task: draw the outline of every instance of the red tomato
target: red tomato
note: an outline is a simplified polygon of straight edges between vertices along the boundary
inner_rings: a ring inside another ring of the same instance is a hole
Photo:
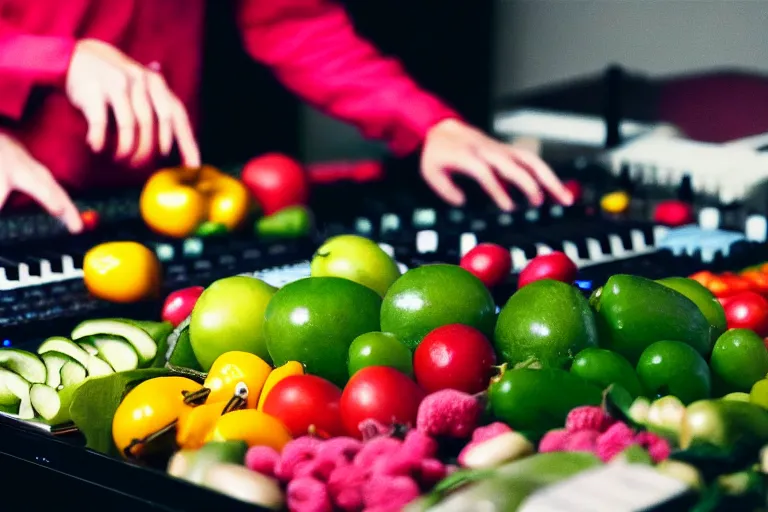
[[[689,276],[689,278],[694,280],[698,282],[703,286],[708,287],[708,285],[716,276],[712,272],[708,271],[700,271]]]
[[[340,405],[342,420],[348,435],[358,438],[362,437],[358,426],[366,419],[376,420],[386,425],[390,425],[394,423],[415,426],[418,407],[424,396],[423,390],[412,380],[404,374],[390,367],[372,366],[359,370],[348,382],[343,392]]]
[[[527,264],[520,274],[518,280],[518,289],[532,282],[545,279],[551,279],[568,283],[572,283],[576,275],[577,269],[574,263],[564,253],[555,251],[549,254],[537,256]]]
[[[506,249],[498,245],[489,243],[484,243],[476,246],[464,255],[461,259],[460,266],[477,277],[488,287],[492,287],[501,283],[510,273],[512,264],[510,252]]]
[[[572,194],[573,198],[573,202],[576,203],[580,201],[583,194],[583,190],[581,185],[578,181],[574,180],[569,180],[562,184]]]
[[[654,213],[654,221],[660,224],[671,226],[680,226],[690,224],[694,221],[694,213],[691,205],[682,201],[676,200],[661,201],[656,207]]]
[[[768,276],[764,273],[757,271],[745,271],[740,274],[742,278],[748,281],[751,285],[752,290],[763,295],[768,295]]]
[[[768,300],[753,291],[745,291],[730,297],[725,301],[724,308],[728,328],[744,328],[753,330],[762,337],[768,336]]]
[[[264,215],[269,215],[289,206],[301,205],[306,204],[309,191],[308,178],[303,167],[299,163],[287,156],[279,154],[267,154],[251,159],[243,169],[241,179],[263,210]]]
[[[313,431],[319,436],[325,438],[339,436],[344,434],[340,413],[340,402],[343,392],[331,382],[314,375],[296,375],[286,377],[278,382],[269,393],[263,405],[263,412],[280,419],[290,431],[293,437],[299,437]]]
[[[197,301],[205,288],[201,286],[194,286],[174,291],[167,296],[161,311],[161,317],[163,321],[170,322],[174,327],[178,325],[190,315]]]
[[[472,394],[478,393],[486,389],[493,372],[493,367],[496,363],[496,357],[493,347],[486,337],[477,329],[459,324],[452,324],[436,328],[425,336],[415,351],[413,363],[415,377],[419,385],[428,393],[448,388]]]

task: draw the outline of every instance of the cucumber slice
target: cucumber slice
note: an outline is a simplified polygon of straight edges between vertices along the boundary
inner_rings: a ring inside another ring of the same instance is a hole
[[[100,358],[96,356],[90,356],[86,369],[89,377],[99,377],[109,375],[115,373],[115,370],[106,362]]]
[[[89,376],[104,376],[115,372],[110,365],[98,357],[90,354],[84,349],[69,339],[62,337],[52,337],[44,341],[38,349],[38,354],[42,354],[50,352],[59,352],[67,355],[71,357],[85,368]]]
[[[11,393],[18,397],[19,400],[17,414],[18,418],[25,420],[34,418],[34,411],[31,405],[30,398],[30,383],[19,375],[5,368],[0,368],[0,394],[4,394]]]
[[[80,364],[74,360],[64,364],[60,370],[61,387],[65,389],[79,384],[87,379],[87,370]]]
[[[138,326],[123,320],[115,319],[102,319],[98,320],[87,320],[81,323],[72,330],[71,337],[74,339],[82,338],[93,335],[104,335],[106,334],[123,337],[133,347],[139,358],[140,366],[145,366],[153,360],[157,352],[157,344],[148,332]]]
[[[50,425],[58,425],[71,422],[71,418],[69,412],[69,407],[75,392],[78,386],[71,386],[60,391],[58,391],[44,384],[33,384],[30,389],[30,403],[37,414]]]
[[[79,365],[74,359],[67,355],[59,352],[52,351],[44,353],[40,356],[46,367],[47,375],[45,384],[54,389],[58,389],[61,384],[61,370],[65,363],[70,362],[74,362]]]
[[[108,335],[94,335],[81,339],[75,340],[80,346],[87,350],[91,348],[117,372],[138,369],[139,361],[139,357],[131,344],[124,338],[118,336]]]
[[[23,350],[13,349],[2,349],[0,352],[0,366],[16,373],[30,383],[44,383],[46,380],[46,368],[44,363],[34,354]]]
[[[99,352],[97,348],[93,345],[88,343],[81,340],[73,340],[73,342],[78,344],[78,346],[84,350],[90,355],[94,356],[98,356]]]

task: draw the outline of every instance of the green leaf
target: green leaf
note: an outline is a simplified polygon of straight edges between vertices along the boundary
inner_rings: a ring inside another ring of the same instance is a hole
[[[153,378],[170,375],[173,371],[163,368],[148,368],[116,373],[107,376],[88,379],[82,383],[74,394],[70,408],[70,415],[74,423],[84,436],[86,440],[86,447],[99,452],[110,455],[117,455],[117,450],[112,439],[112,421],[118,407],[126,393],[141,382]]]

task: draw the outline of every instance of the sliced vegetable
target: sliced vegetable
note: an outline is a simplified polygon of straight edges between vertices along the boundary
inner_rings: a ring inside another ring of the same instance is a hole
[[[16,373],[26,380],[31,383],[44,383],[46,380],[46,368],[44,363],[34,354],[23,350],[13,349],[4,349],[0,351],[0,366]]]
[[[65,363],[62,367],[60,372],[61,386],[63,388],[68,388],[76,385],[86,380],[87,376],[87,372],[86,368],[76,361],[73,360]]]
[[[75,341],[87,351],[93,349],[99,357],[107,362],[116,372],[132,370],[137,368],[139,364],[139,359],[138,355],[131,344],[124,338],[117,336],[106,334],[92,335]]]
[[[60,391],[58,391],[44,384],[33,384],[30,389],[30,401],[33,408],[38,415],[44,420],[51,425],[57,425],[70,422],[71,418],[69,412],[69,408],[77,386],[71,386]]]
[[[68,362],[76,362],[73,358],[61,352],[52,351],[44,353],[40,356],[46,368],[46,385],[54,389],[58,389],[61,384],[61,368]]]
[[[20,376],[13,372],[4,368],[0,368],[0,396],[6,396],[10,394],[15,395],[18,399],[18,406],[16,416],[20,419],[34,419],[34,411],[30,402],[30,383]]]
[[[153,360],[157,353],[157,344],[150,334],[135,322],[127,321],[123,319],[98,319],[96,320],[86,320],[74,328],[71,334],[72,339],[77,339],[95,335],[111,335],[123,337],[129,344],[131,344],[138,355],[141,366],[147,365]]]

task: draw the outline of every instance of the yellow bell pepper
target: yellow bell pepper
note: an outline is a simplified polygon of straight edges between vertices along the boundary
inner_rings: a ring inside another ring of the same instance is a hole
[[[293,439],[286,426],[278,419],[265,413],[251,409],[241,409],[220,416],[213,429],[206,438],[205,442],[212,441],[244,441],[250,446],[268,446],[280,452],[285,445]]]
[[[254,354],[240,351],[231,351],[223,354],[215,360],[208,373],[203,386],[211,391],[205,403],[227,402],[238,394],[238,385],[244,384],[247,388],[248,393],[245,407],[255,408],[265,383],[273,368],[262,359]]]
[[[85,285],[91,294],[98,298],[112,302],[125,303],[135,302],[157,296],[159,292],[161,283],[161,266],[154,252],[139,243],[130,241],[104,243],[94,247],[86,253],[83,263],[83,277]]]
[[[216,403],[208,403],[195,407],[189,407],[183,410],[179,416],[177,424],[176,439],[177,443],[181,449],[199,449],[204,443],[206,438],[215,426],[217,421],[225,412],[227,406],[227,402],[220,402]]]
[[[158,233],[173,237],[185,237],[194,234],[201,225],[208,222],[222,225],[231,231],[239,226],[247,216],[250,210],[250,195],[243,183],[211,166],[205,165],[200,169],[180,168],[161,169],[152,175],[143,188],[140,199],[140,209],[142,217],[148,226]]]
[[[264,403],[270,391],[281,381],[287,377],[299,375],[304,375],[304,367],[299,361],[290,361],[271,371],[262,389],[257,406],[257,410],[263,410]]]

